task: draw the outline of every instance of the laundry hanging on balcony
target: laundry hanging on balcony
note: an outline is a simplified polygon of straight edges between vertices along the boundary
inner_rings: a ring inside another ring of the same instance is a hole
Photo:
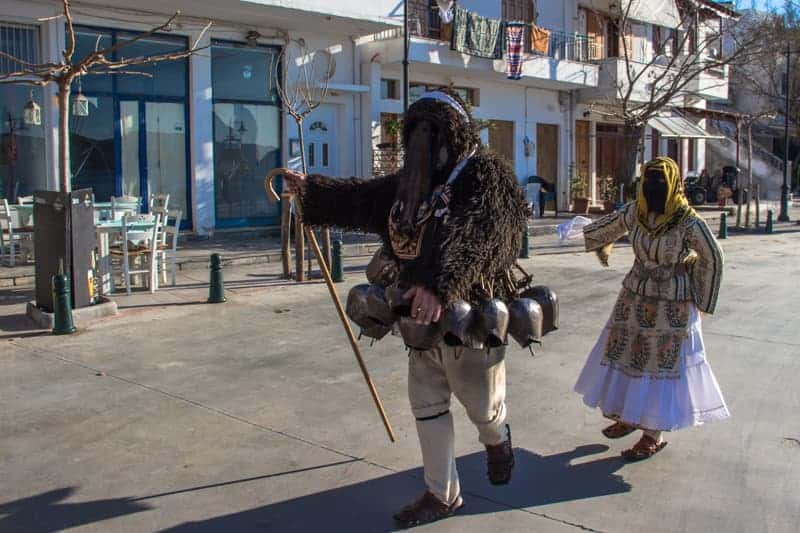
[[[506,56],[507,78],[514,80],[522,79],[523,59],[523,52],[524,40],[526,33],[527,25],[523,23],[508,22],[506,26]]]
[[[620,17],[627,15],[628,21],[636,21],[649,23],[658,26],[673,28],[678,27],[681,23],[681,17],[676,0],[622,0],[618,8]]]
[[[544,28],[538,27],[535,25],[531,25],[531,49],[535,52],[546,56],[549,53],[551,32]]]
[[[468,11],[457,4],[454,9],[453,32],[451,43],[451,48],[456,51],[478,57],[490,59],[502,59],[503,55],[504,31],[505,23],[500,20],[487,18]]]
[[[454,0],[437,0],[439,11],[439,15],[442,23],[449,24],[453,22],[454,14],[453,15]]]

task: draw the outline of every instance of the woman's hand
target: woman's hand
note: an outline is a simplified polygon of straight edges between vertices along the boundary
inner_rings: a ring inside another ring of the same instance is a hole
[[[296,194],[302,192],[306,184],[306,177],[303,173],[293,170],[287,170],[285,174],[283,174],[283,192],[287,194]]]
[[[405,293],[404,298],[412,301],[411,310],[411,314],[412,318],[416,319],[417,324],[426,325],[437,322],[441,319],[442,306],[437,296],[432,292],[421,286],[415,286]]]

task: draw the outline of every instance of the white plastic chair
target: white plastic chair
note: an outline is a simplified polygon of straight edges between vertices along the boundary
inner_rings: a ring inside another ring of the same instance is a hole
[[[33,202],[34,198],[32,194],[28,196],[19,196],[18,199],[18,205],[29,205],[33,204]]]
[[[161,282],[167,284],[167,271],[169,266],[171,281],[172,286],[176,286],[177,254],[177,245],[179,237],[180,225],[182,214],[182,210],[169,210],[163,218],[161,237],[159,241],[159,267],[162,277]]]
[[[160,215],[147,214],[143,215],[123,215],[122,234],[121,244],[110,247],[110,253],[121,258],[121,268],[127,294],[131,295],[131,276],[136,275],[148,274],[147,286],[152,294],[158,287],[158,237]],[[134,227],[138,224],[152,224],[151,228],[145,231]],[[146,262],[146,267],[134,265],[131,269],[131,261],[142,260]]]

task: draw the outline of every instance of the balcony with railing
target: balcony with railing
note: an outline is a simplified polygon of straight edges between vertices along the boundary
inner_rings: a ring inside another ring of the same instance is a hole
[[[598,78],[598,67],[593,63],[603,58],[604,49],[601,42],[585,34],[550,31],[549,44],[534,51],[530,34],[524,38],[522,84],[563,90],[576,89],[596,86]],[[451,69],[453,75],[468,69],[471,76],[483,76],[496,81],[499,75],[505,75],[506,65],[505,60],[491,60],[468,56],[450,49],[451,27],[441,21],[438,11],[429,8],[429,2],[422,0],[409,0],[409,32],[410,36],[409,58],[418,72],[425,72],[428,67],[436,66],[435,72],[431,67],[429,74],[441,74],[444,69]],[[403,59],[403,28],[394,28],[374,35],[364,45],[364,56],[373,57],[378,54],[386,65],[401,63]]]

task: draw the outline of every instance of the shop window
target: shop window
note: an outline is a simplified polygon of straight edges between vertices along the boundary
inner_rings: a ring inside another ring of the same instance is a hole
[[[31,88],[19,85],[0,85],[0,196],[12,203],[16,202],[18,196],[27,196],[38,190],[47,188],[47,183],[44,132],[43,125],[24,124],[23,110],[31,95]],[[36,26],[0,23],[0,51],[13,56],[25,62],[35,63],[40,61],[39,32]],[[0,73],[17,72],[23,65],[4,56],[0,58]],[[43,107],[43,91],[37,87],[32,90],[33,100]]]
[[[279,49],[275,47],[260,46],[254,47],[215,40],[211,47],[214,109],[214,170],[216,223],[218,227],[235,227],[270,224],[278,222],[278,206],[269,202],[263,191],[263,176],[281,164],[281,116],[275,80],[279,70],[277,65]],[[313,159],[313,146],[308,145],[308,162]]]
[[[167,61],[133,67],[131,70],[144,73],[148,75],[118,75],[118,92],[122,94],[129,94],[165,97],[181,97],[186,95],[188,91],[187,76],[188,59],[183,59],[174,61]],[[127,44],[120,53],[127,58],[152,56],[185,50],[188,44],[185,38],[153,36]],[[133,34],[120,33],[117,37],[117,44],[123,44],[132,39]]]
[[[212,74],[214,98],[218,99],[275,104],[279,103],[275,82],[278,69],[278,49],[271,47],[248,47],[240,45],[225,43],[215,43],[212,48]]]

